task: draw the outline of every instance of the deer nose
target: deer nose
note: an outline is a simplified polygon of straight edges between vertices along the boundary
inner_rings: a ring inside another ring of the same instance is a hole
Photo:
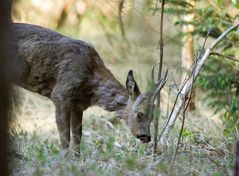
[[[147,135],[137,135],[136,137],[142,141],[143,143],[147,143],[151,141],[151,136]]]

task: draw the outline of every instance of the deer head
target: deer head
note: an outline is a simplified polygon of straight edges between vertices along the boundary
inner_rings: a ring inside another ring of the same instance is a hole
[[[167,70],[164,77],[164,78],[159,81],[159,83],[155,84],[154,85],[152,90],[148,92],[141,94],[141,93],[135,80],[133,74],[133,70],[129,70],[126,82],[126,87],[130,96],[127,105],[124,117],[124,119],[127,125],[133,134],[135,136],[141,140],[142,142],[147,143],[151,141],[150,129],[150,125],[153,119],[154,106],[154,102],[159,92],[162,88],[166,82],[167,72]]]

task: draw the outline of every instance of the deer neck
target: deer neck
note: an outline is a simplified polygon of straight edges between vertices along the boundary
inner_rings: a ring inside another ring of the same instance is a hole
[[[112,112],[116,112],[117,117],[122,117],[126,108],[129,96],[127,91],[115,78],[111,73],[109,70],[103,70],[103,72],[97,72],[94,77],[94,81],[95,85],[97,85],[94,89],[93,105],[94,104],[101,107],[102,107],[106,110]]]

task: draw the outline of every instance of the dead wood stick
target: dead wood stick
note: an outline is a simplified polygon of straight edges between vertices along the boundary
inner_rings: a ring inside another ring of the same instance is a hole
[[[216,52],[211,52],[210,55],[214,55],[222,57],[226,59],[228,59],[232,61],[239,62],[239,60],[231,57],[229,56],[224,55]]]
[[[125,37],[125,33],[124,26],[122,18],[122,11],[124,4],[124,0],[121,0],[119,3],[118,10],[119,8],[118,13],[119,23],[121,32],[123,39]]]

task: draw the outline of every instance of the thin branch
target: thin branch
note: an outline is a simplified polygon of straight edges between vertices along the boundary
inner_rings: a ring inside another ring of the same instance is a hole
[[[164,13],[164,9],[165,1],[163,0],[161,0],[161,10],[162,8],[161,12],[160,27],[160,60],[159,65],[158,80],[162,79],[161,78],[162,71],[163,59],[163,51],[164,53],[163,47],[164,43],[163,38],[163,23]]]
[[[203,53],[205,50],[205,45],[209,36],[211,32],[210,28],[209,31],[208,31],[202,46],[200,52],[201,53]]]
[[[159,67],[158,78],[158,82],[161,78],[162,73],[163,57],[163,26],[164,10],[165,0],[161,0],[161,9],[160,26],[160,44],[159,42],[160,48],[160,56]],[[158,134],[158,120],[160,115],[160,111],[159,110],[159,114],[155,114],[154,123],[154,144],[153,153],[155,157],[157,152]],[[157,98],[156,109],[160,109],[160,88],[158,95],[157,93]],[[163,86],[166,82],[166,79],[168,71],[168,69],[165,74]]]
[[[213,2],[212,0],[208,0],[209,4],[210,4],[219,12],[221,12],[221,10],[218,5]]]
[[[158,84],[157,83],[153,94],[151,98],[152,100],[152,104],[158,96],[161,90],[165,84],[167,80],[168,69],[167,69],[163,78],[161,78]]]
[[[177,91],[179,91],[179,88],[176,82],[174,75],[172,73],[172,78],[175,88],[176,86]]]
[[[178,152],[179,146],[181,139],[184,127],[186,116],[186,111],[190,103],[190,102],[192,95],[192,91],[190,91],[190,94],[188,100],[187,101],[186,107],[185,104],[186,102],[184,102],[184,103],[183,118],[181,127],[179,135],[177,144],[176,149],[174,156],[173,163],[176,158]]]
[[[226,56],[222,54],[215,52],[211,52],[210,55],[214,55],[222,57],[226,59],[228,59],[232,61],[239,62],[239,60],[236,59],[229,56]]]
[[[122,11],[124,4],[125,0],[121,0],[119,3],[118,10],[119,8],[118,13],[119,23],[121,31],[121,33],[123,37],[124,38],[125,38],[125,34],[123,22],[122,17]]]
[[[155,63],[152,68],[151,77],[152,82],[154,83],[155,78],[154,77],[154,73],[156,65]]]
[[[189,93],[189,97],[187,101],[186,99],[184,103],[183,118],[182,123],[178,139],[178,143],[177,144],[175,153],[173,161],[174,162],[176,158],[178,152],[179,146],[181,140],[184,127],[186,116],[186,111],[188,108],[192,97],[193,87],[194,84],[193,85],[192,83],[192,87]],[[200,58],[201,53],[199,53],[198,56],[195,61],[195,66],[192,73],[193,75],[193,80],[192,82],[194,83],[195,79],[195,70],[196,70],[195,68],[197,67],[197,63]],[[204,41],[203,45],[201,49],[201,51],[202,53],[207,39],[210,33],[210,30],[207,34],[207,35]],[[186,107],[185,105],[186,102]],[[187,95],[186,96],[187,98]]]
[[[168,117],[169,111],[170,98],[171,94],[172,88],[169,88],[168,96],[167,103],[166,117]]]
[[[158,8],[158,4],[160,0],[156,0],[156,3],[153,13],[154,16]]]
[[[230,27],[225,31],[215,40],[214,41],[209,47],[208,49],[212,50],[219,42],[223,39],[231,32],[236,29],[239,25],[239,21],[237,21],[234,25]]]
[[[174,162],[178,153],[179,145],[180,144],[183,131],[185,122],[185,119],[186,115],[185,117],[187,106],[188,108],[189,103],[187,103],[186,107],[184,103],[183,117],[182,123],[179,135],[177,144],[175,152],[173,159],[172,163],[173,162]]]

